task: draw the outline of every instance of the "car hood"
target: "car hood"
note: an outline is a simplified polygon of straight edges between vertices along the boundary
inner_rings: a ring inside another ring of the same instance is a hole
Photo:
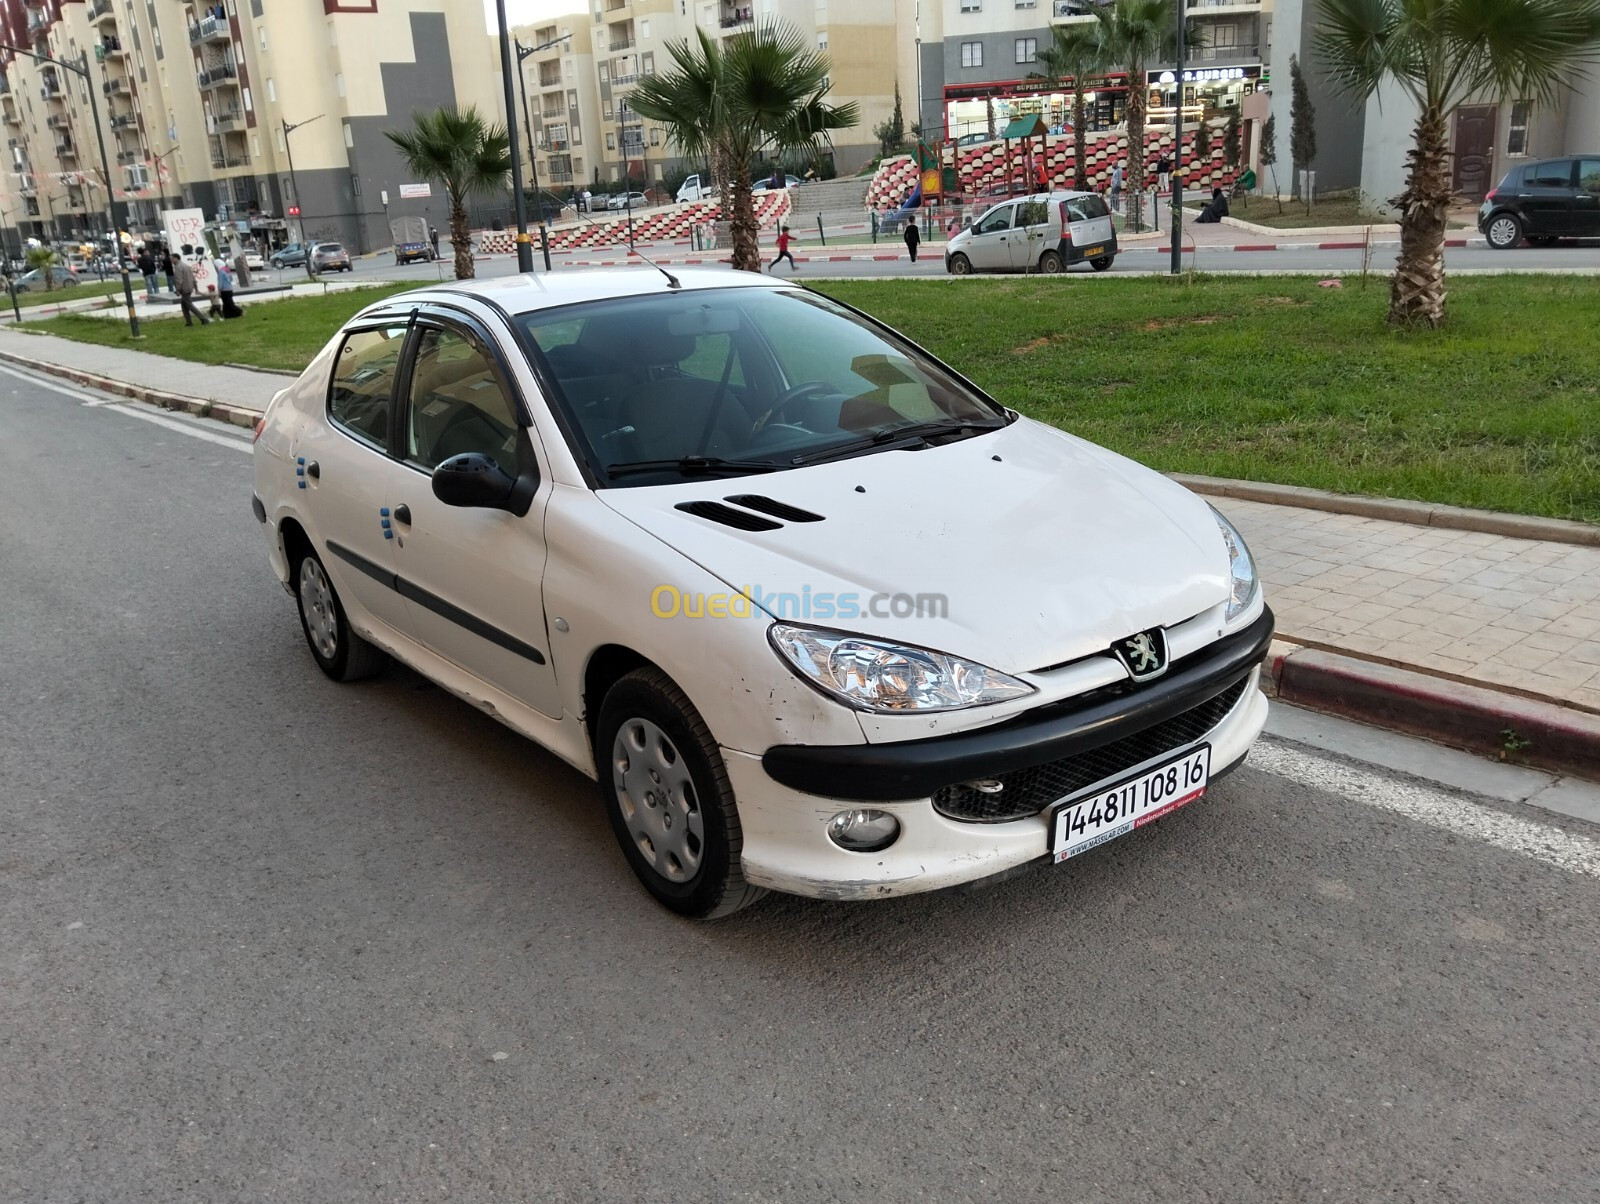
[[[1009,673],[1037,670],[1104,650],[1115,640],[1139,631],[1179,623],[1223,601],[1229,595],[1229,557],[1206,503],[1158,473],[1044,424],[1021,418],[1002,430],[923,450],[892,451],[767,475],[597,492],[603,502],[775,616],[960,654]],[[763,497],[822,516],[820,522],[771,517],[778,529],[749,532],[676,508],[689,501],[722,501],[744,495]],[[924,600],[919,616],[895,595]]]

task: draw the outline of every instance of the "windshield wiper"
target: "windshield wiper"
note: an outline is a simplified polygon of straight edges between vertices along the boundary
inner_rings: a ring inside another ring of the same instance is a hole
[[[607,466],[605,470],[610,478],[647,472],[676,471],[686,475],[710,472],[775,472],[784,466],[768,461],[754,461],[729,459],[691,454],[674,460],[660,460],[629,462]]]
[[[863,438],[794,458],[791,463],[797,466],[823,462],[909,439],[926,439],[933,436],[1000,429],[1001,424],[990,422],[962,421],[929,421],[883,429]]]

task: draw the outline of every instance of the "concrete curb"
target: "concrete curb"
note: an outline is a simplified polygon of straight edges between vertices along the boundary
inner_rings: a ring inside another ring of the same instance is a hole
[[[59,377],[112,394],[127,397],[168,409],[210,418],[247,428],[252,428],[263,411],[235,403],[190,397],[123,381],[93,373],[50,363],[0,349],[0,359],[31,370]]]
[[[1283,701],[1412,735],[1509,762],[1600,780],[1600,716],[1544,701],[1275,639],[1263,671],[1262,690]]]
[[[1342,494],[1302,487],[1174,473],[1170,477],[1201,495],[1226,497],[1420,525],[1600,548],[1600,526],[1582,522],[1501,513],[1407,500]]]

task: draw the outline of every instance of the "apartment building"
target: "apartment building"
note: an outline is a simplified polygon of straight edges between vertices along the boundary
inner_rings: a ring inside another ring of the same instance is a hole
[[[653,180],[682,165],[664,130],[631,110],[627,98],[643,77],[672,68],[668,44],[693,38],[697,29],[719,39],[753,29],[760,20],[775,19],[789,23],[831,59],[830,102],[856,101],[862,112],[858,125],[834,137],[835,162],[841,172],[851,171],[878,152],[871,128],[890,117],[896,81],[901,83],[906,114],[914,113],[915,40],[902,34],[910,29],[916,0],[856,0],[850,5],[811,0],[593,0],[592,7],[513,31],[524,50],[520,84],[529,97],[535,163],[541,183],[555,187],[609,185],[627,177]]]
[[[339,239],[358,252],[389,245],[388,215],[415,214],[445,223],[443,199],[399,196],[401,184],[413,184],[382,131],[407,124],[413,112],[452,103],[475,104],[491,115],[500,113],[498,64],[484,40],[481,9],[451,0],[126,0],[0,0],[0,25],[8,43],[54,63],[13,50],[0,50],[0,119],[6,128],[12,166],[0,180],[0,225],[9,237],[56,238],[104,230],[105,193],[88,95],[94,89],[119,227],[154,230],[163,208],[195,207],[273,246],[303,237]],[[88,81],[64,67],[67,62],[86,66]]]

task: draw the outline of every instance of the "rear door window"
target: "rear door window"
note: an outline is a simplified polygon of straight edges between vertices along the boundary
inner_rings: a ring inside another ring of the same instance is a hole
[[[1560,160],[1530,166],[1525,186],[1543,188],[1571,188],[1573,160]]]
[[[1579,190],[1592,196],[1600,195],[1600,159],[1580,159],[1578,163],[1577,184]]]
[[[395,380],[408,326],[400,323],[351,333],[346,338],[335,361],[328,402],[330,420],[337,426],[361,440],[381,449],[387,449]]]

